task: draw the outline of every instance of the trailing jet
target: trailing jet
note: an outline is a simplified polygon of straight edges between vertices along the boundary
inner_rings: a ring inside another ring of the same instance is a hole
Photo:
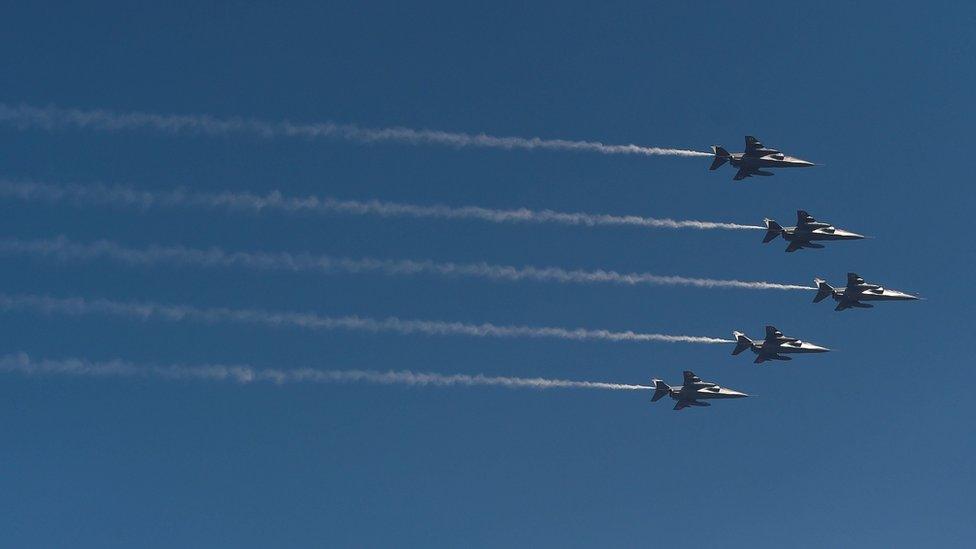
[[[816,241],[847,240],[864,239],[862,235],[843,230],[837,229],[828,223],[818,221],[804,210],[797,210],[797,225],[793,227],[783,227],[774,220],[764,219],[767,231],[762,243],[769,243],[778,236],[789,242],[786,252],[793,252],[802,248],[824,248],[822,244],[813,243]]]
[[[766,336],[763,342],[754,342],[740,332],[734,330],[733,335],[736,339],[736,346],[731,354],[736,355],[750,348],[757,356],[755,363],[761,363],[767,360],[792,360],[784,354],[817,353],[829,352],[828,348],[823,347],[799,340],[799,339],[785,336],[775,326],[766,326]]]
[[[822,279],[814,279],[819,291],[812,302],[816,303],[822,301],[829,296],[839,303],[834,310],[841,311],[852,307],[863,308],[872,308],[872,305],[861,301],[895,301],[918,300],[918,297],[900,291],[887,289],[877,284],[866,283],[857,273],[848,273],[847,284],[844,289],[835,289]]]
[[[811,162],[794,157],[787,156],[775,149],[767,148],[753,136],[745,136],[746,150],[741,153],[730,153],[725,149],[719,146],[711,146],[715,157],[709,169],[715,170],[727,162],[739,169],[733,178],[737,181],[756,175],[761,176],[770,176],[774,174],[761,168],[810,167],[816,165]]]
[[[714,399],[741,398],[750,396],[744,393],[721,387],[714,383],[703,381],[691,371],[683,371],[684,379],[682,386],[674,387],[669,386],[661,380],[657,379],[651,380],[655,387],[655,392],[652,398],[652,402],[656,402],[666,395],[677,401],[673,409],[681,410],[689,406],[699,406],[706,407],[711,405],[701,400]]]

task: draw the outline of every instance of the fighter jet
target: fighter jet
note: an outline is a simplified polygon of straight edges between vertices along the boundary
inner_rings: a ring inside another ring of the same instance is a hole
[[[895,290],[886,289],[879,285],[867,283],[857,273],[847,273],[847,286],[843,289],[835,289],[822,279],[814,279],[819,291],[812,302],[816,303],[822,301],[829,296],[838,302],[835,311],[841,311],[852,307],[863,308],[872,308],[872,305],[861,301],[891,301],[918,300],[919,297]]]
[[[699,406],[706,407],[711,405],[701,400],[710,399],[723,399],[748,397],[748,394],[721,387],[714,383],[703,381],[691,371],[683,371],[684,379],[682,386],[671,387],[659,379],[651,380],[655,387],[655,392],[652,398],[652,402],[656,402],[666,395],[677,401],[673,409],[681,410],[689,406]]]
[[[709,169],[714,171],[726,162],[739,169],[733,179],[737,181],[756,175],[761,176],[770,176],[774,174],[760,168],[810,167],[816,165],[811,162],[794,157],[787,156],[775,149],[767,148],[757,139],[751,136],[745,136],[746,150],[741,153],[730,153],[725,149],[719,146],[711,146],[715,157]]]
[[[801,341],[795,338],[785,336],[775,326],[766,326],[766,336],[764,341],[759,343],[754,342],[740,332],[734,330],[733,334],[737,343],[731,355],[736,355],[750,348],[757,356],[755,363],[761,363],[767,360],[792,360],[784,354],[815,353],[829,352],[828,348]]]
[[[785,251],[792,252],[802,248],[821,248],[825,247],[812,241],[849,240],[864,239],[864,236],[843,230],[837,229],[828,223],[818,221],[804,210],[797,210],[797,225],[793,227],[783,227],[774,220],[768,218],[764,220],[767,231],[762,243],[769,243],[778,236],[782,236],[789,244]]]

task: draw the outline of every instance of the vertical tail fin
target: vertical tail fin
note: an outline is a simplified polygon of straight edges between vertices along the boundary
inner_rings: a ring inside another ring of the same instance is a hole
[[[773,240],[783,232],[783,227],[774,220],[766,218],[764,221],[767,231],[764,238],[762,242],[767,244]]]
[[[746,350],[752,348],[753,342],[741,332],[734,331],[733,335],[736,339],[736,348],[732,351],[732,355],[737,355]]]
[[[715,170],[727,162],[731,156],[729,152],[723,148],[719,146],[711,146],[715,158],[709,169],[710,170]]]
[[[821,279],[817,278],[814,281],[818,288],[818,291],[816,295],[813,300],[814,303],[817,303],[833,295],[834,295],[834,289],[825,281]]]
[[[655,392],[652,398],[652,402],[656,402],[671,392],[671,387],[659,379],[653,379],[652,381],[655,386]]]

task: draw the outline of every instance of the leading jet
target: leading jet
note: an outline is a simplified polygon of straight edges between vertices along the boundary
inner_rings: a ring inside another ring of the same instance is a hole
[[[775,149],[767,148],[756,138],[752,136],[745,136],[746,147],[743,153],[730,153],[721,146],[711,146],[715,158],[709,169],[715,170],[727,162],[739,170],[732,179],[737,181],[753,176],[772,176],[773,172],[763,171],[762,168],[809,167],[814,166],[814,163],[795,157],[787,156]]]
[[[710,399],[747,398],[748,394],[725,388],[711,382],[703,381],[691,371],[683,371],[683,386],[671,387],[659,379],[651,380],[655,387],[655,392],[652,398],[652,402],[656,402],[666,395],[677,401],[673,409],[681,410],[689,406],[698,406],[707,407],[711,404],[701,401]]]
[[[897,301],[918,300],[919,297],[896,290],[886,289],[879,285],[868,283],[856,273],[847,273],[847,286],[843,289],[836,289],[832,287],[825,281],[819,278],[814,281],[818,288],[818,293],[813,299],[814,304],[832,296],[838,303],[834,310],[839,311],[854,307],[859,308],[871,308],[874,306],[862,301]]]
[[[823,347],[786,336],[773,326],[766,326],[766,336],[763,342],[754,342],[739,331],[734,331],[733,335],[736,339],[736,346],[731,355],[737,355],[747,349],[751,349],[757,356],[754,363],[762,363],[768,360],[792,360],[785,354],[816,353],[829,352],[828,348]]]
[[[797,210],[797,225],[793,227],[783,227],[774,220],[768,218],[764,220],[767,231],[762,243],[769,243],[778,236],[789,242],[785,252],[793,252],[802,248],[823,248],[823,244],[818,244],[813,241],[854,240],[866,238],[859,234],[835,228],[828,223],[818,221],[804,210]]]

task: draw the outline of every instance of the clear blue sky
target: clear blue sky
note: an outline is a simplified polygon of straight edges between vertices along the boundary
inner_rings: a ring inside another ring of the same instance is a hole
[[[760,233],[500,226],[485,223],[167,211],[145,212],[0,201],[3,236],[117,240],[131,246],[158,244],[620,270],[806,284],[816,275],[839,282],[849,270],[928,300],[838,313],[800,292],[560,285],[437,278],[260,273],[234,269],[140,268],[5,257],[0,274],[2,292],[401,317],[727,336],[734,328],[756,336],[767,323],[838,351],[761,367],[721,346],[428,337],[3,313],[0,352],[159,364],[229,362],[271,367],[363,368],[641,382],[657,376],[676,383],[683,369],[760,397],[677,412],[644,393],[343,385],[287,386],[3,375],[0,388],[0,545],[12,547],[497,547],[630,547],[684,543],[705,546],[969,546],[973,541],[972,318],[972,159],[975,8],[969,3],[724,4],[701,2],[430,5],[314,3],[277,8],[197,2],[171,8],[148,6],[10,7],[0,22],[0,102],[349,123],[704,149],[714,143],[740,151],[744,134],[827,166],[732,183],[732,169],[707,172],[708,158],[655,158],[300,140],[0,129],[0,176],[54,182],[125,184],[147,189],[239,190],[498,207],[525,207],[756,223],[769,216],[791,224],[797,208],[876,239],[787,255],[782,241],[763,246]]]

